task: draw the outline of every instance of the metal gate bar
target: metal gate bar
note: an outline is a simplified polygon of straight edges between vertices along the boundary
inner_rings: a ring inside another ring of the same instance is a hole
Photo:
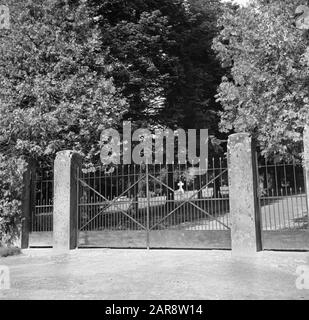
[[[207,172],[198,172],[199,169],[185,165],[125,165],[113,167],[100,166],[94,170],[82,170],[78,175],[78,213],[80,246],[137,247],[155,248],[160,241],[160,246],[167,247],[169,242],[172,246],[177,245],[176,239],[180,239],[179,243],[184,242],[184,247],[200,247],[207,246],[207,240],[204,244],[198,239],[212,238],[215,247],[220,247],[220,236],[224,239],[224,247],[230,247],[229,209],[227,169],[222,165],[223,161],[220,157],[217,161],[213,160]],[[162,238],[166,238],[166,244],[162,243]]]
[[[44,247],[52,245],[53,217],[53,168],[46,168],[44,169],[36,170],[31,179],[31,212],[30,221],[29,244],[30,247]]]
[[[309,249],[309,225],[307,197],[304,171],[301,159],[290,158],[289,160],[274,161],[260,157],[258,167],[259,182],[258,189],[258,194],[260,206],[260,211],[262,223],[262,242],[264,250],[305,250]]]

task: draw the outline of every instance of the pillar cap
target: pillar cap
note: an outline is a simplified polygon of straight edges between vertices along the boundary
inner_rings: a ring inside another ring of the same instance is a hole
[[[242,133],[237,133],[233,134],[228,137],[228,149],[230,149],[230,147],[236,144],[242,143],[244,142],[251,143],[252,141],[252,137],[250,133],[244,132],[240,132]]]
[[[81,161],[82,163],[82,157],[78,152],[70,150],[63,150],[58,152],[57,152],[56,156],[56,160],[64,159],[68,159],[76,161],[80,163]]]

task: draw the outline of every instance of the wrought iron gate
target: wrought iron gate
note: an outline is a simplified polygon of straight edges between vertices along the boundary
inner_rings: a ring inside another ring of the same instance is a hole
[[[308,203],[306,193],[306,186],[304,172],[301,160],[292,159],[288,161],[269,161],[261,157],[259,160],[258,171],[259,181],[258,190],[262,227],[262,241],[263,249],[270,250],[309,250],[309,236]]]
[[[119,247],[142,248],[230,248],[229,208],[228,183],[226,162],[220,158],[211,162],[207,171],[203,172],[199,169],[185,165],[124,165],[112,167],[99,167],[90,171],[80,169],[78,173],[78,213],[79,247]]]
[[[36,169],[32,174],[30,186],[31,186],[30,198],[31,208],[29,240],[29,247],[47,247],[52,246],[53,217],[53,169],[51,166],[50,168],[40,169]]]

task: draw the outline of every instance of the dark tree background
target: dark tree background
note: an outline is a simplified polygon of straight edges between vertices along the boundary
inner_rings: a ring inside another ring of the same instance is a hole
[[[209,128],[212,133],[217,133],[218,118],[216,112],[219,108],[214,97],[223,72],[211,48],[213,39],[218,34],[217,19],[221,12],[221,5],[219,1],[215,0],[204,1],[200,0],[154,0],[148,1],[134,0],[130,1],[118,0],[91,0],[90,3],[95,13],[96,19],[102,33],[102,45],[109,50],[108,62],[114,65],[111,74],[117,87],[121,88],[123,94],[128,100],[130,107],[125,117],[141,125],[166,125],[172,128],[178,127],[187,128]]]
[[[20,227],[22,176],[28,161],[51,164],[57,152],[66,149],[78,151],[90,164],[98,160],[100,152],[100,132],[108,127],[120,128],[124,119],[133,121],[134,126],[152,129],[156,127],[185,128],[209,128],[212,134],[218,134],[218,111],[221,107],[215,101],[216,89],[223,73],[211,48],[213,39],[218,33],[217,20],[221,13],[222,5],[219,0],[77,0],[7,0],[2,2],[9,7],[11,15],[11,28],[0,32],[0,243],[12,243]]]

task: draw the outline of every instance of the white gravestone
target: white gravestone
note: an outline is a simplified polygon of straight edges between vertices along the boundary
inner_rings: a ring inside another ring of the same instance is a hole
[[[178,185],[179,189],[174,192],[174,196],[175,200],[182,200],[184,197],[185,192],[183,188],[184,184],[182,181],[179,181],[177,185]]]

